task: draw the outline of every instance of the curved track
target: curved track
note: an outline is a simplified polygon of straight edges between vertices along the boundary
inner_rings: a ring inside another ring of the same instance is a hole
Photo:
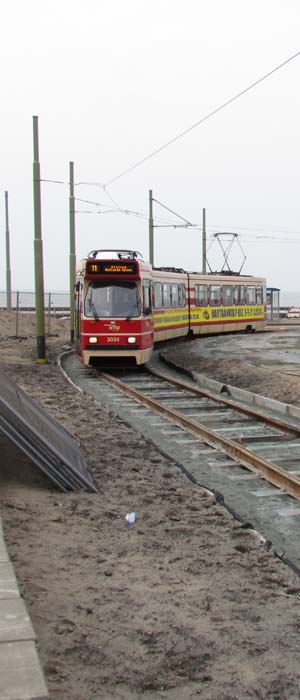
[[[152,442],[171,460],[170,469],[178,468],[194,482],[212,492],[243,522],[248,523],[272,544],[273,550],[300,572],[300,553],[299,549],[300,525],[300,428],[277,415],[240,404],[223,395],[219,396],[200,389],[193,380],[182,381],[173,371],[124,371],[120,373],[98,373],[93,369],[84,368],[75,355],[64,358],[63,365],[68,376],[77,387],[94,398],[97,402],[129,424],[139,433]],[[122,445],[116,447],[122,461]]]
[[[143,374],[138,376],[134,373],[122,373],[122,380],[111,373],[100,373],[101,378],[140,403],[165,416],[175,424],[197,437],[204,443],[221,451],[237,463],[250,470],[295,498],[300,499],[300,430],[281,419],[264,414],[261,410],[252,409],[234,401],[215,396],[207,392],[155,370],[145,369]],[[276,451],[279,458],[285,461],[284,469],[257,452],[261,444],[268,447],[272,452]],[[288,469],[291,458],[294,466],[296,460],[299,469],[295,472]],[[289,447],[289,454],[283,454]],[[245,446],[250,443],[252,450]]]

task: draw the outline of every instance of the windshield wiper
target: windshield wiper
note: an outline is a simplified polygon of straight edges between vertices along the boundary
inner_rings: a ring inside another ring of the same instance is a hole
[[[98,315],[94,304],[91,298],[91,297],[88,299],[89,307],[92,311],[94,317],[96,321],[100,320]]]
[[[137,314],[133,311],[126,316],[126,321],[130,321],[131,319],[140,315],[139,305],[137,304],[138,303],[134,304],[133,308],[137,310]]]

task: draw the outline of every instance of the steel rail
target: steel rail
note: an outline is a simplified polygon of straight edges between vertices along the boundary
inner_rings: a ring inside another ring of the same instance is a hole
[[[242,465],[251,471],[259,472],[259,476],[282,490],[286,493],[298,500],[300,499],[300,480],[293,475],[286,472],[273,463],[257,455],[248,449],[231,440],[220,435],[198,422],[181,414],[177,411],[169,408],[116,378],[106,373],[101,372],[100,376],[106,382],[111,384],[130,396],[140,403],[147,406],[171,419],[177,425],[184,428],[197,437],[202,438],[205,443],[215,448],[221,449],[227,455],[236,462]]]
[[[271,416],[267,415],[262,411],[258,409],[244,406],[233,399],[224,398],[206,389],[195,387],[185,382],[168,376],[150,367],[146,370],[158,378],[167,381],[179,387],[187,390],[191,392],[208,398],[215,401],[237,409],[240,412],[258,419],[262,420],[275,427],[283,429],[291,434],[300,435],[300,427],[294,426],[284,420]]]

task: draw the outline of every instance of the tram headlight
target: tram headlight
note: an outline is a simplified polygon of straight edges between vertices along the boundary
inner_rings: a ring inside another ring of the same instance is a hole
[[[128,343],[131,344],[135,344],[136,342],[136,337],[132,336],[128,337]]]
[[[91,336],[93,337],[89,337],[89,342],[90,344],[94,344],[97,343],[97,339],[98,341],[97,337]]]

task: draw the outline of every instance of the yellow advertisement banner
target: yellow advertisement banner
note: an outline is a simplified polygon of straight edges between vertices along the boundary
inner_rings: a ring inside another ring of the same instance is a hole
[[[195,308],[191,309],[191,323],[211,323],[225,321],[239,321],[252,319],[253,320],[263,320],[265,315],[265,309],[263,305],[257,306],[247,306],[217,307],[213,308],[209,307],[201,308]]]
[[[221,306],[215,307],[191,308],[190,313],[191,324],[196,323],[205,323],[203,324],[226,322],[234,322],[252,320],[264,320],[265,314],[265,309],[263,305],[255,305],[251,306],[242,306],[238,307],[234,306],[228,307]],[[154,310],[153,314],[154,330],[168,326],[176,327],[187,325],[189,321],[189,316],[188,309],[176,309]]]
[[[153,315],[154,329],[162,328],[168,326],[177,326],[188,325],[189,319],[188,309],[185,308],[181,309],[167,309],[163,311],[154,311]]]

